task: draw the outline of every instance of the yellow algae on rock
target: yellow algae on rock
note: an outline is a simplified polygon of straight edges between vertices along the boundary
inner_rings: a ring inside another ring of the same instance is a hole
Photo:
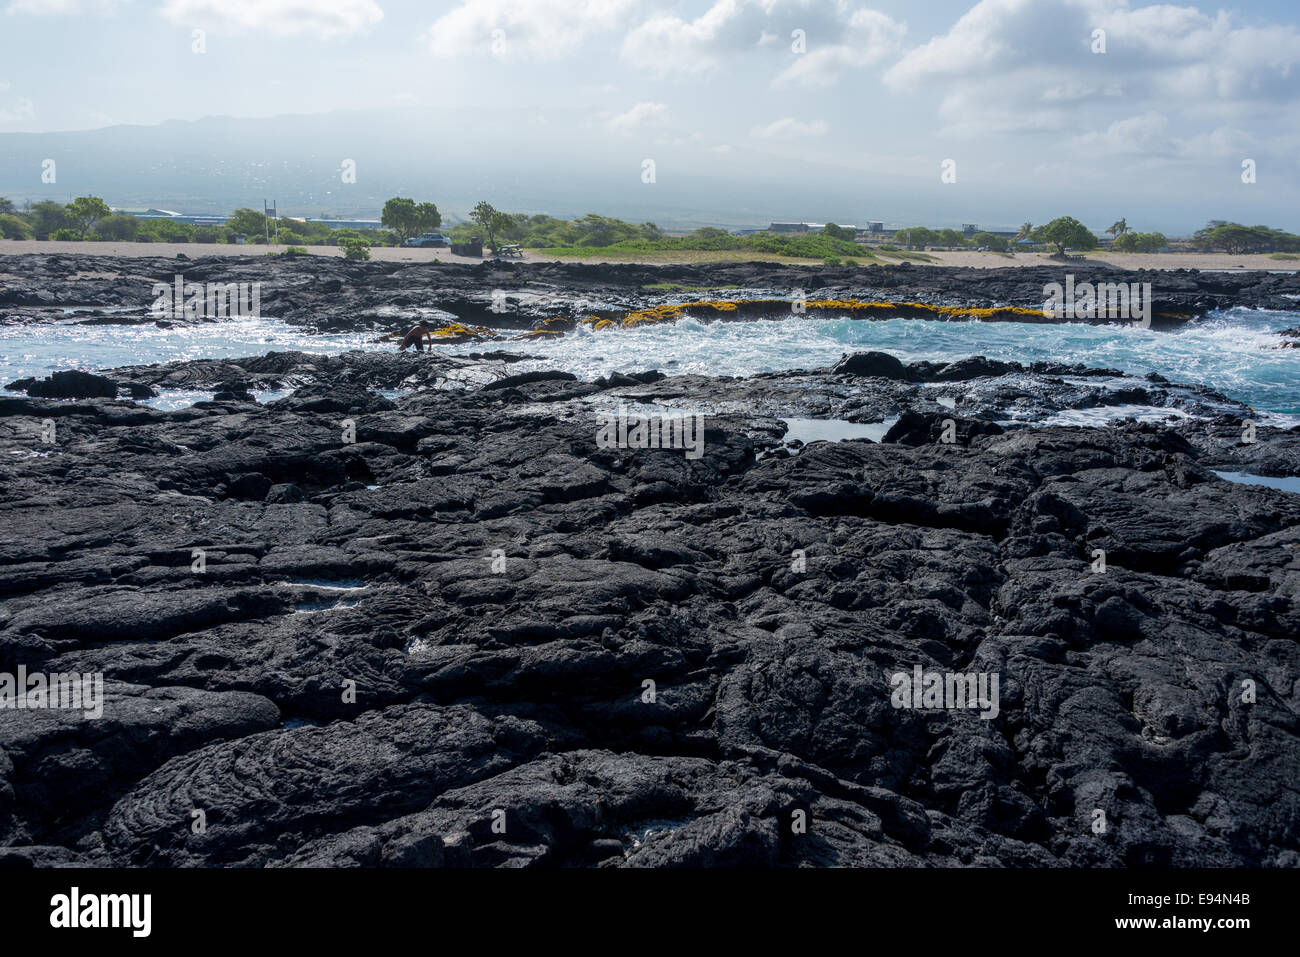
[[[492,330],[482,326],[470,327],[458,322],[452,322],[438,328],[430,330],[430,335],[439,340],[456,343],[467,341],[476,341],[500,338],[498,334]]]
[[[556,316],[537,321],[534,325],[534,331],[567,331],[575,327],[575,320],[566,316]]]
[[[942,306],[911,302],[865,301],[852,299],[814,299],[803,302],[803,312],[840,312],[859,317],[893,315],[924,318],[1017,319],[1042,317],[1041,309],[1011,306],[982,307]],[[704,313],[774,315],[791,309],[793,301],[781,299],[749,299],[745,300],[710,300],[666,304],[634,310],[626,314],[621,321],[622,327],[631,328],[646,324],[674,322],[686,312]],[[608,328],[614,324],[604,319],[592,325],[594,329]]]

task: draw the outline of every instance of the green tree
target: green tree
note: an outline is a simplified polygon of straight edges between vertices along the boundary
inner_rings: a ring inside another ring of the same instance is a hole
[[[1098,239],[1082,223],[1073,217],[1065,216],[1053,220],[1049,223],[1034,230],[1033,238],[1038,241],[1055,245],[1060,256],[1064,257],[1066,248],[1085,250],[1096,249]]]
[[[486,201],[482,201],[475,206],[470,215],[471,220],[480,226],[483,231],[487,233],[487,245],[495,252],[497,248],[496,238],[497,234],[512,227],[515,221],[509,215],[497,210]],[[602,219],[594,214],[590,214],[583,220]],[[608,243],[593,243],[583,245],[608,245]]]
[[[5,197],[0,196],[0,215],[11,215],[15,213],[16,209],[14,204],[12,201]]]
[[[926,227],[919,226],[899,230],[895,235],[896,241],[902,245],[911,246],[939,245],[941,241],[940,234]]]
[[[266,233],[267,219],[266,215],[261,211],[249,208],[238,208],[226,220],[226,227],[234,233],[244,235],[250,239],[265,238]]]
[[[77,198],[66,206],[67,217],[73,228],[77,230],[80,238],[84,240],[87,234],[97,221],[111,215],[112,211],[100,197],[86,196]]]
[[[1294,252],[1300,250],[1300,237],[1281,230],[1262,225],[1250,226],[1216,220],[1194,234],[1194,243],[1199,249],[1210,250],[1220,249],[1233,254],[1253,252]]]
[[[1140,251],[1149,252],[1157,252],[1169,245],[1168,239],[1163,233],[1156,232],[1140,234],[1142,238],[1139,245]]]
[[[845,227],[842,227],[834,223],[827,223],[824,228],[823,234],[830,238],[849,242],[853,242],[856,237],[856,230]]]
[[[1110,226],[1106,231],[1117,239],[1121,236],[1130,231],[1127,225],[1126,219],[1122,218]]]
[[[1006,252],[1009,247],[1008,240],[1004,237],[995,235],[988,232],[978,232],[972,237],[971,242],[978,247],[984,247],[997,252]]]
[[[381,216],[381,223],[395,232],[400,242],[426,231],[435,229],[441,225],[442,219],[437,207],[432,203],[417,203],[411,198],[393,197],[385,203]]]
[[[381,214],[381,224],[395,231],[401,240],[405,240],[416,233],[417,217],[416,205],[413,199],[408,198],[394,197],[386,201]]]
[[[442,221],[442,217],[435,204],[428,202],[424,202],[417,205],[416,209],[418,229],[422,232],[430,231],[440,228]]]
[[[115,214],[103,218],[97,225],[96,232],[102,239],[121,241],[135,241],[140,228],[140,220],[134,216],[122,214]]]
[[[68,226],[68,219],[66,210],[63,204],[51,201],[43,201],[33,204],[26,215],[30,223],[36,239],[47,239],[55,230]]]
[[[8,214],[0,214],[0,238],[15,240],[31,239],[33,234],[30,225],[24,220],[16,216]]]
[[[1120,235],[1113,244],[1116,251],[1127,252],[1155,253],[1168,244],[1168,240],[1162,233],[1143,233],[1130,231]]]
[[[1027,239],[1032,239],[1034,232],[1034,225],[1027,221],[1022,223],[1015,237],[1016,242]]]

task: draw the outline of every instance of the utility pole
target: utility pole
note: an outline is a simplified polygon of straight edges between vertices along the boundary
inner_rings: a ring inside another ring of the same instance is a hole
[[[271,241],[270,234],[270,224],[273,217],[275,221],[275,242],[278,246],[278,201],[274,200],[269,203],[264,198],[264,216],[266,227],[266,238],[269,246]]]

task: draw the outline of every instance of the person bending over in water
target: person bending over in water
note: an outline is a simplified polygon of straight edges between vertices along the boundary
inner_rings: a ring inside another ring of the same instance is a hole
[[[417,323],[403,338],[399,347],[399,351],[404,351],[408,346],[412,346],[418,351],[424,351],[424,340],[427,338],[430,351],[432,349],[433,341],[431,332],[421,323]]]

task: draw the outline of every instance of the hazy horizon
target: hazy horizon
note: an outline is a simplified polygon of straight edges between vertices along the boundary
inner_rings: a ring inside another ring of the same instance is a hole
[[[1071,214],[1098,231],[1123,216],[1132,228],[1185,236],[1214,218],[1300,229],[1300,129],[1294,70],[1300,59],[1299,14],[1278,0],[1256,0],[1227,10],[1093,0],[939,0],[920,9],[901,0],[608,0],[603,4],[541,0],[418,3],[401,0],[166,0],[0,0],[0,194],[19,203],[97,194],[111,204],[217,213],[275,198],[283,215],[377,216],[384,200],[397,194],[434,202],[450,222],[483,198],[506,210],[570,217],[591,212],[674,227],[757,226],[784,220],[1005,228]],[[55,182],[42,181],[48,159],[55,162]],[[654,162],[654,182],[642,179],[645,161]],[[1254,166],[1255,182],[1242,182],[1246,161]]]

